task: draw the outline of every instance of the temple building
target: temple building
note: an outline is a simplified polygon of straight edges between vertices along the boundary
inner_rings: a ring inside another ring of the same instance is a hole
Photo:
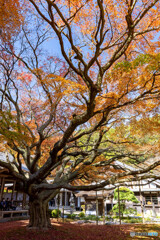
[[[83,210],[87,214],[96,214],[96,202],[98,206],[98,211],[99,215],[103,215],[105,212],[105,215],[109,214],[112,208],[116,202],[113,197],[114,193],[114,190],[107,190],[107,187],[111,187],[113,186],[108,186],[105,188],[98,191],[80,191],[72,192],[68,190],[62,188],[57,196],[49,202],[49,208],[52,209],[58,208],[61,209],[79,211]],[[159,180],[149,183],[149,180],[142,180],[144,181],[139,181],[132,183],[128,183],[131,185],[127,186],[132,190],[139,201],[139,203],[135,204],[132,203],[132,207],[138,212],[136,213],[141,213],[143,208],[144,215],[160,216],[160,182]],[[4,197],[6,199],[8,198],[16,208],[17,214],[21,209],[24,214],[29,208],[28,206],[29,198],[26,194],[21,192],[17,190],[16,185],[18,182],[10,175],[8,170],[4,168],[0,167],[0,203]],[[5,155],[0,152],[0,158],[5,161]],[[0,218],[6,214],[0,211]],[[27,174],[27,168],[22,165],[23,169]],[[122,163],[117,162],[118,166]]]

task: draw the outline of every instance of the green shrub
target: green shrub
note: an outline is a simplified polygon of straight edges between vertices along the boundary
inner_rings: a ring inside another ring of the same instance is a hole
[[[76,214],[71,214],[71,219],[75,219],[76,218]]]
[[[85,220],[92,220],[93,221],[100,220],[100,217],[98,217],[94,215],[89,215],[85,217]]]
[[[126,221],[129,223],[142,223],[142,219],[131,219]]]
[[[48,214],[51,219],[52,217],[52,212],[53,210],[52,209],[48,209]]]
[[[152,218],[149,217],[145,218],[145,221],[151,221],[151,219]]]
[[[143,215],[140,213],[138,213],[135,215],[141,217]]]
[[[122,217],[121,215],[121,219],[123,222],[130,223],[139,223],[143,222],[142,219],[143,218],[137,218],[128,216],[124,216]],[[115,216],[113,218],[117,220],[119,220],[119,217]]]
[[[105,220],[109,221],[113,220],[114,217],[110,216],[106,216],[105,219]]]
[[[81,218],[84,218],[85,217],[85,213],[83,212],[81,212],[77,215]]]
[[[67,218],[71,219],[75,219],[76,218],[76,214],[69,214],[68,213]]]
[[[67,218],[71,219],[71,214],[67,214]]]
[[[57,218],[61,216],[61,211],[57,209],[55,209],[51,211],[51,215],[53,218]]]
[[[142,218],[135,218],[129,217],[123,220],[123,221],[127,223],[142,223]]]

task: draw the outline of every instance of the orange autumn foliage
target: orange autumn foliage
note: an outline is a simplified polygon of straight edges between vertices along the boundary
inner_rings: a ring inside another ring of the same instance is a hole
[[[23,20],[22,11],[22,1],[16,0],[1,0],[0,3],[0,26],[1,36],[3,40],[10,40],[12,36],[16,34],[16,33],[19,29],[21,25]]]

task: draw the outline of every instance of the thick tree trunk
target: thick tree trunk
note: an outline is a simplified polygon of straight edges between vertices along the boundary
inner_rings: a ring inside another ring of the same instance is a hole
[[[47,203],[37,199],[30,199],[29,204],[29,217],[30,215],[29,223],[28,227],[34,229],[47,229],[52,226],[51,225],[50,219],[48,211],[48,201]]]

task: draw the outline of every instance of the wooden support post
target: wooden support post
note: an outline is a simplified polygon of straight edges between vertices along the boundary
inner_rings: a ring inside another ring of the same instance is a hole
[[[2,201],[4,191],[5,179],[3,176],[1,183],[1,190],[0,197],[0,201]]]
[[[65,189],[65,206],[68,206],[67,197],[67,193]]]
[[[97,190],[96,193],[96,225],[98,225],[98,201]]]
[[[60,196],[59,192],[57,197],[58,207],[58,212],[57,223],[59,219],[59,210],[60,200]]]
[[[120,203],[119,190],[119,185],[118,187],[118,199],[119,213],[119,222],[121,225],[121,214],[120,207]]]
[[[140,199],[141,209],[143,224],[145,222],[144,219],[144,215],[143,202],[143,198],[140,185],[140,180],[139,182],[139,187]]]
[[[13,200],[13,196],[15,189],[16,181],[14,181],[13,184],[12,192],[11,197],[11,202]]]
[[[0,202],[1,200],[1,193],[2,181],[2,177],[0,177]]]
[[[16,193],[16,200],[17,202],[18,194],[18,190]]]
[[[62,206],[62,196],[63,198],[62,193],[58,194],[60,195],[60,206]]]
[[[23,199],[22,204],[22,208],[23,210],[26,205],[26,193],[23,193]]]
[[[104,189],[103,192],[103,204],[102,202],[103,206],[103,225],[105,225],[105,207],[104,194]]]
[[[64,204],[62,209],[63,219],[63,224],[64,222]]]

